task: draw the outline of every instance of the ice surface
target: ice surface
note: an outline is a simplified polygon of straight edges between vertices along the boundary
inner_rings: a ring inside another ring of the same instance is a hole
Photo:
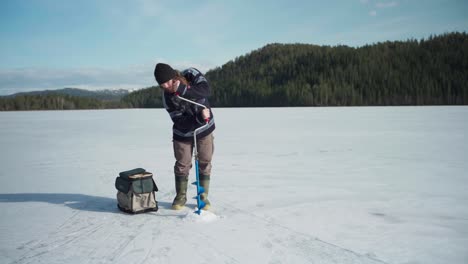
[[[217,125],[210,197],[212,211],[194,215],[196,201],[189,201],[187,208],[181,211],[169,210],[174,195],[173,162],[170,119],[164,109],[70,111],[0,112],[0,263],[293,263],[468,263],[468,144],[465,138],[468,133],[468,106],[455,107],[386,107],[214,109]],[[116,208],[114,181],[119,171],[142,167],[154,173],[160,191],[156,194],[161,208],[158,212],[131,216],[119,212]],[[195,187],[190,185],[189,196],[195,196]]]

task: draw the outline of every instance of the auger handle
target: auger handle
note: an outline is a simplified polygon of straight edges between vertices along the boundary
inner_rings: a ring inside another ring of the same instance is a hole
[[[175,93],[176,97],[180,99],[195,105],[202,107],[205,109],[209,108],[208,107],[204,105],[191,100],[185,98],[179,95],[179,93]],[[205,120],[206,124],[208,124],[210,119],[211,118],[206,118]]]
[[[206,124],[198,128],[194,131],[194,143],[195,141],[194,147],[195,159],[199,158],[198,157],[198,150],[196,142],[197,142],[197,138],[196,137],[198,130],[202,129],[207,126],[208,126],[210,118],[206,118],[205,120]],[[208,107],[204,105],[191,100],[185,98],[179,95],[176,91],[175,96],[178,98],[182,100],[196,105],[205,108],[203,109],[207,109]]]

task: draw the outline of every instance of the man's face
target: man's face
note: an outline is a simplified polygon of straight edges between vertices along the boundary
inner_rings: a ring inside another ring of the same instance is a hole
[[[160,87],[169,92],[172,91],[173,87],[172,89],[173,84],[173,80],[172,79],[160,85]]]

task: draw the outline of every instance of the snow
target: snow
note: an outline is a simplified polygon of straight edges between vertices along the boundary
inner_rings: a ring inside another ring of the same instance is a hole
[[[464,137],[468,134],[468,107],[464,106],[436,107],[250,108],[214,109],[217,126],[210,198],[212,210],[198,215],[194,213],[196,201],[190,200],[186,209],[179,211],[169,209],[174,196],[173,161],[170,119],[164,109],[10,112],[0,112],[0,263],[299,263],[468,263],[468,145]],[[118,172],[138,167],[153,172],[160,191],[157,195],[160,211],[139,215],[127,215],[117,211],[114,182]],[[195,195],[195,186],[189,188],[190,197]]]

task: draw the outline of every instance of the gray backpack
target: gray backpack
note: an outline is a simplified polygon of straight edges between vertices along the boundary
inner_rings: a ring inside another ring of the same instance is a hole
[[[118,191],[117,194],[118,208],[124,212],[133,214],[151,211],[158,211],[158,204],[155,197],[155,193],[158,189],[153,179],[153,174],[141,168],[130,170],[119,173],[119,177],[116,177],[115,186]]]

